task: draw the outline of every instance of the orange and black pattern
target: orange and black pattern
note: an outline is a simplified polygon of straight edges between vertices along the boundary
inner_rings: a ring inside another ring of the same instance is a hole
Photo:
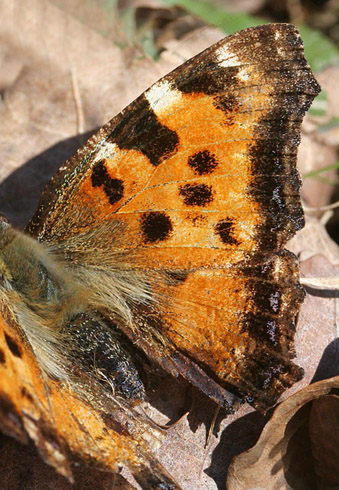
[[[275,404],[282,392],[302,377],[302,370],[293,363],[295,321],[304,293],[299,283],[298,260],[284,248],[285,243],[305,224],[299,196],[300,180],[295,164],[302,118],[320,89],[303,55],[302,43],[296,29],[292,25],[277,24],[248,29],[228,37],[187,62],[155,84],[100,130],[58,171],[43,193],[38,210],[26,229],[31,235],[51,247],[69,270],[109,268],[144,285],[150,301],[141,302],[125,296],[130,313],[129,323],[100,303],[96,311],[82,312],[72,320],[77,331],[84,325],[73,346],[86,345],[85,329],[93,324],[102,332],[96,340],[98,359],[102,358],[107,346],[107,326],[118,330],[127,343],[132,342],[141,357],[146,356],[175,376],[181,375],[219,404],[231,410],[236,395],[263,411]],[[29,347],[14,328],[3,340],[3,349],[10,348],[9,336],[25,346],[26,363],[20,364],[20,379],[29,379],[35,395],[24,396],[19,382],[11,401],[11,384],[17,368],[1,375],[7,396],[2,406],[11,407],[17,418],[21,435],[29,430],[20,410],[21,397],[25,398],[25,413],[34,412],[39,437],[32,437],[46,459],[57,466],[43,440],[51,440],[59,447],[64,463],[64,473],[69,476],[67,464],[69,453],[105,468],[115,469],[119,463],[126,463],[144,488],[179,488],[152,457],[152,444],[160,435],[134,412],[133,403],[144,394],[139,376],[129,393],[136,389],[138,393],[132,401],[122,399],[108,410],[108,401],[87,403],[54,380],[42,380]],[[139,369],[125,349],[116,348],[135,371]],[[91,421],[89,429],[83,432],[82,417]],[[89,376],[88,384],[95,394],[98,386]],[[51,423],[48,407],[52,407],[57,415]],[[2,415],[10,423],[7,407]],[[89,357],[93,351],[84,346]],[[43,389],[48,384],[48,397]]]
[[[123,236],[118,238],[118,248],[130,254],[133,268],[159,273],[153,285],[157,295],[164,298],[162,307],[134,312],[144,351],[149,346],[143,341],[148,322],[171,342],[157,355],[173,362],[172,373],[176,370],[210,395],[209,378],[224,388],[230,388],[253,399],[255,406],[267,407],[273,404],[284,389],[300,378],[301,370],[292,363],[294,320],[304,294],[298,282],[297,260],[282,247],[304,223],[299,196],[300,179],[295,164],[302,117],[319,89],[304,58],[300,37],[292,26],[276,25],[252,29],[229,37],[186,63],[157,83],[103,128],[87,144],[56,176],[43,196],[41,206],[28,229],[42,240],[61,240],[107,219],[122,224]],[[227,405],[227,394],[212,383],[216,402]],[[78,216],[76,221],[68,217],[76,212]],[[208,377],[200,376],[201,368]]]

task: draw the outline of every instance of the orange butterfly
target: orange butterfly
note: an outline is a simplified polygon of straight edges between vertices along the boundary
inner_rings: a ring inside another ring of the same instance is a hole
[[[94,135],[56,174],[43,193],[38,210],[23,235],[3,220],[0,226],[1,303],[2,307],[0,351],[0,420],[2,430],[22,441],[33,440],[45,460],[71,479],[70,461],[75,458],[114,471],[121,463],[127,464],[142,488],[180,488],[152,456],[162,432],[132,407],[148,395],[142,368],[146,356],[174,376],[182,376],[229,411],[238,396],[263,410],[273,405],[283,391],[301,377],[303,371],[292,362],[295,318],[304,295],[298,280],[298,265],[295,256],[282,247],[304,223],[299,197],[300,179],[295,165],[301,119],[320,89],[304,59],[301,39],[292,25],[275,24],[248,29],[222,40],[161,79]]]

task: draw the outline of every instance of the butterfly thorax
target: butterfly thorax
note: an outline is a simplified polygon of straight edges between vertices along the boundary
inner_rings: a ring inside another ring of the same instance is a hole
[[[50,317],[58,314],[63,310],[70,299],[75,293],[76,286],[70,287],[68,275],[62,266],[56,262],[50,257],[46,248],[33,239],[14,229],[6,223],[2,223],[0,229],[0,255],[2,278],[1,290],[20,296],[21,300],[31,309],[42,316]],[[55,323],[59,321],[54,318]]]

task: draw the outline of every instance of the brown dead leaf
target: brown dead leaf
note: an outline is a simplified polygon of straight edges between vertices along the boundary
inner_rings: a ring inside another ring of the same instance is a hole
[[[299,169],[302,175],[315,171],[334,164],[337,162],[337,149],[323,142],[316,139],[316,130],[309,133],[303,133],[298,155],[298,163]],[[339,177],[336,169],[332,169],[320,173],[322,179],[326,179],[326,182],[317,178],[312,176],[304,178],[301,194],[303,200],[307,206],[314,207],[320,207],[330,203],[331,197],[333,193],[333,186],[339,183]],[[330,181],[333,185],[328,185]]]
[[[324,115],[316,117],[307,115],[304,126],[305,129],[299,150],[298,162],[301,173],[305,176],[301,194],[306,206],[306,215],[316,217],[324,224],[328,224],[327,228],[338,242],[339,207],[334,208],[329,212],[309,208],[318,208],[338,201],[339,197],[339,177],[337,168],[339,144],[339,126],[337,120],[339,113],[339,98],[337,89],[339,82],[339,67],[332,65],[318,74],[318,80],[326,94],[326,102]],[[321,171],[316,175],[307,176],[308,172]],[[334,167],[325,171],[321,170],[332,165]]]
[[[309,433],[311,442],[311,446],[313,458],[314,470],[320,481],[320,487],[332,485],[339,486],[339,473],[338,469],[339,453],[339,390],[336,394],[324,395],[313,401],[309,419]]]
[[[1,209],[16,226],[24,226],[35,210],[42,189],[51,176],[95,128],[106,122],[156,80],[182,62],[222,37],[220,31],[205,28],[180,40],[166,43],[167,48],[157,63],[132,49],[122,50],[118,46],[121,39],[103,36],[47,0],[20,0],[20,2],[0,0],[1,15],[0,32],[0,58],[3,75],[0,82],[4,95],[0,110],[0,153],[1,157],[0,178],[0,193]],[[218,434],[213,436],[208,447],[204,448],[215,406],[201,394],[197,394],[190,414],[168,430],[167,436],[157,455],[166,468],[181,485],[184,490],[213,490],[224,488],[227,466],[232,458],[255,444],[266,419],[244,404],[236,414],[217,422]],[[296,341],[297,363],[304,366],[306,376],[291,392],[306,386],[315,375],[322,357],[337,335],[333,327],[336,313],[333,295],[310,291],[301,312]],[[55,488],[68,490],[68,483],[33,455],[31,446],[24,448],[11,441],[16,447],[15,457],[1,457],[0,472],[0,486],[9,490],[24,488],[24,481],[30,481],[23,470],[29,468],[34,475],[35,488],[46,488],[45,481],[57,482]],[[186,402],[187,385],[167,377],[160,385],[151,404],[144,407],[145,411],[161,423],[177,420]],[[337,274],[336,266],[339,262],[338,248],[333,244],[329,260],[322,241],[313,240],[312,253],[308,255],[309,260],[302,270],[307,275]],[[98,488],[96,481],[104,488],[119,488],[116,477],[80,467],[75,487],[81,489]],[[306,235],[298,241],[297,251],[309,249],[310,235]],[[320,253],[325,254],[326,272],[316,257]],[[329,373],[334,355],[323,362]],[[86,474],[90,482],[87,487],[84,481]],[[22,474],[21,484],[16,483]],[[28,452],[28,459],[21,455]],[[15,483],[11,486],[10,475]]]
[[[306,212],[306,222],[305,226],[289,243],[289,249],[293,251],[298,256],[302,262],[316,255],[321,254],[333,265],[338,265],[339,263],[338,245],[330,238],[323,223],[313,216],[309,216]]]
[[[322,87],[326,90],[327,98],[327,105],[328,109],[324,117],[320,119],[322,126],[322,130],[319,136],[319,140],[321,143],[329,148],[338,149],[339,145],[339,126],[337,122],[339,115],[338,91],[334,92],[336,86],[338,88],[339,80],[339,67],[332,67],[320,75],[322,79],[326,76],[326,82],[322,82]]]
[[[227,482],[227,490],[249,490],[254,488],[258,490],[274,489],[309,490],[324,488],[328,488],[332,485],[338,485],[339,411],[338,396],[330,393],[339,391],[339,376],[309,385],[286,400],[277,407],[271,419],[265,427],[256,445],[248,451],[236,457],[230,467]]]

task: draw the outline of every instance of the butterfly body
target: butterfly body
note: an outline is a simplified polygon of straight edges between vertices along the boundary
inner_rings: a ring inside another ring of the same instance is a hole
[[[60,364],[52,344],[57,344],[60,327],[66,320],[68,315],[72,314],[70,310],[76,311],[74,299],[77,295],[76,291],[68,277],[63,275],[62,269],[47,253],[44,246],[37,243],[31,238],[13,229],[6,222],[1,223],[1,249],[0,258],[2,266],[1,296],[4,304],[10,304],[14,315],[20,324],[25,325],[24,330],[31,344],[35,346],[35,350],[42,366],[52,375],[60,375]]]
[[[1,227],[0,241],[1,245],[0,258],[2,277],[0,292],[3,302],[11,305],[13,314],[23,329],[41,367],[48,376],[59,381],[71,381],[70,375],[72,364],[76,361],[88,372],[96,372],[96,378],[101,374],[110,390],[129,399],[142,400],[145,396],[143,384],[131,356],[122,345],[123,341],[111,322],[100,315],[100,302],[95,303],[95,290],[85,278],[82,283],[67,265],[53,257],[53,252],[27,235],[14,229],[4,221]],[[106,299],[106,310],[112,313],[113,307],[109,308],[110,299]]]
[[[35,414],[40,435],[40,417],[63,406],[53,425],[58,428],[56,441],[72,453],[101,462],[102,467],[116,468],[118,462],[126,462],[145,488],[157,488],[159,482],[167,480],[168,488],[178,488],[149,455],[149,448],[159,435],[156,429],[134,412],[133,405],[147,396],[139,360],[146,357],[172,375],[184,377],[220,405],[230,409],[238,395],[263,411],[275,404],[281,393],[302,376],[302,370],[292,362],[295,318],[305,293],[299,283],[297,258],[282,247],[305,223],[298,193],[301,183],[295,164],[302,117],[319,89],[303,56],[301,40],[294,26],[273,25],[250,29],[226,38],[164,77],[94,135],[55,175],[42,195],[38,210],[27,227],[30,238],[2,224],[0,241],[1,293],[3,312],[13,336],[25,345],[26,363],[20,363],[20,377],[40,395],[25,409]],[[74,437],[72,424],[85,412],[92,422],[82,444]],[[10,397],[11,383],[8,369],[3,375],[6,397]],[[19,393],[14,401],[15,409],[21,414]],[[44,446],[42,453],[57,466]],[[8,352],[7,334],[2,341]],[[110,389],[101,391],[103,380]],[[30,429],[30,438],[40,441]],[[101,440],[96,447],[87,442]],[[30,362],[35,369],[25,369]]]

